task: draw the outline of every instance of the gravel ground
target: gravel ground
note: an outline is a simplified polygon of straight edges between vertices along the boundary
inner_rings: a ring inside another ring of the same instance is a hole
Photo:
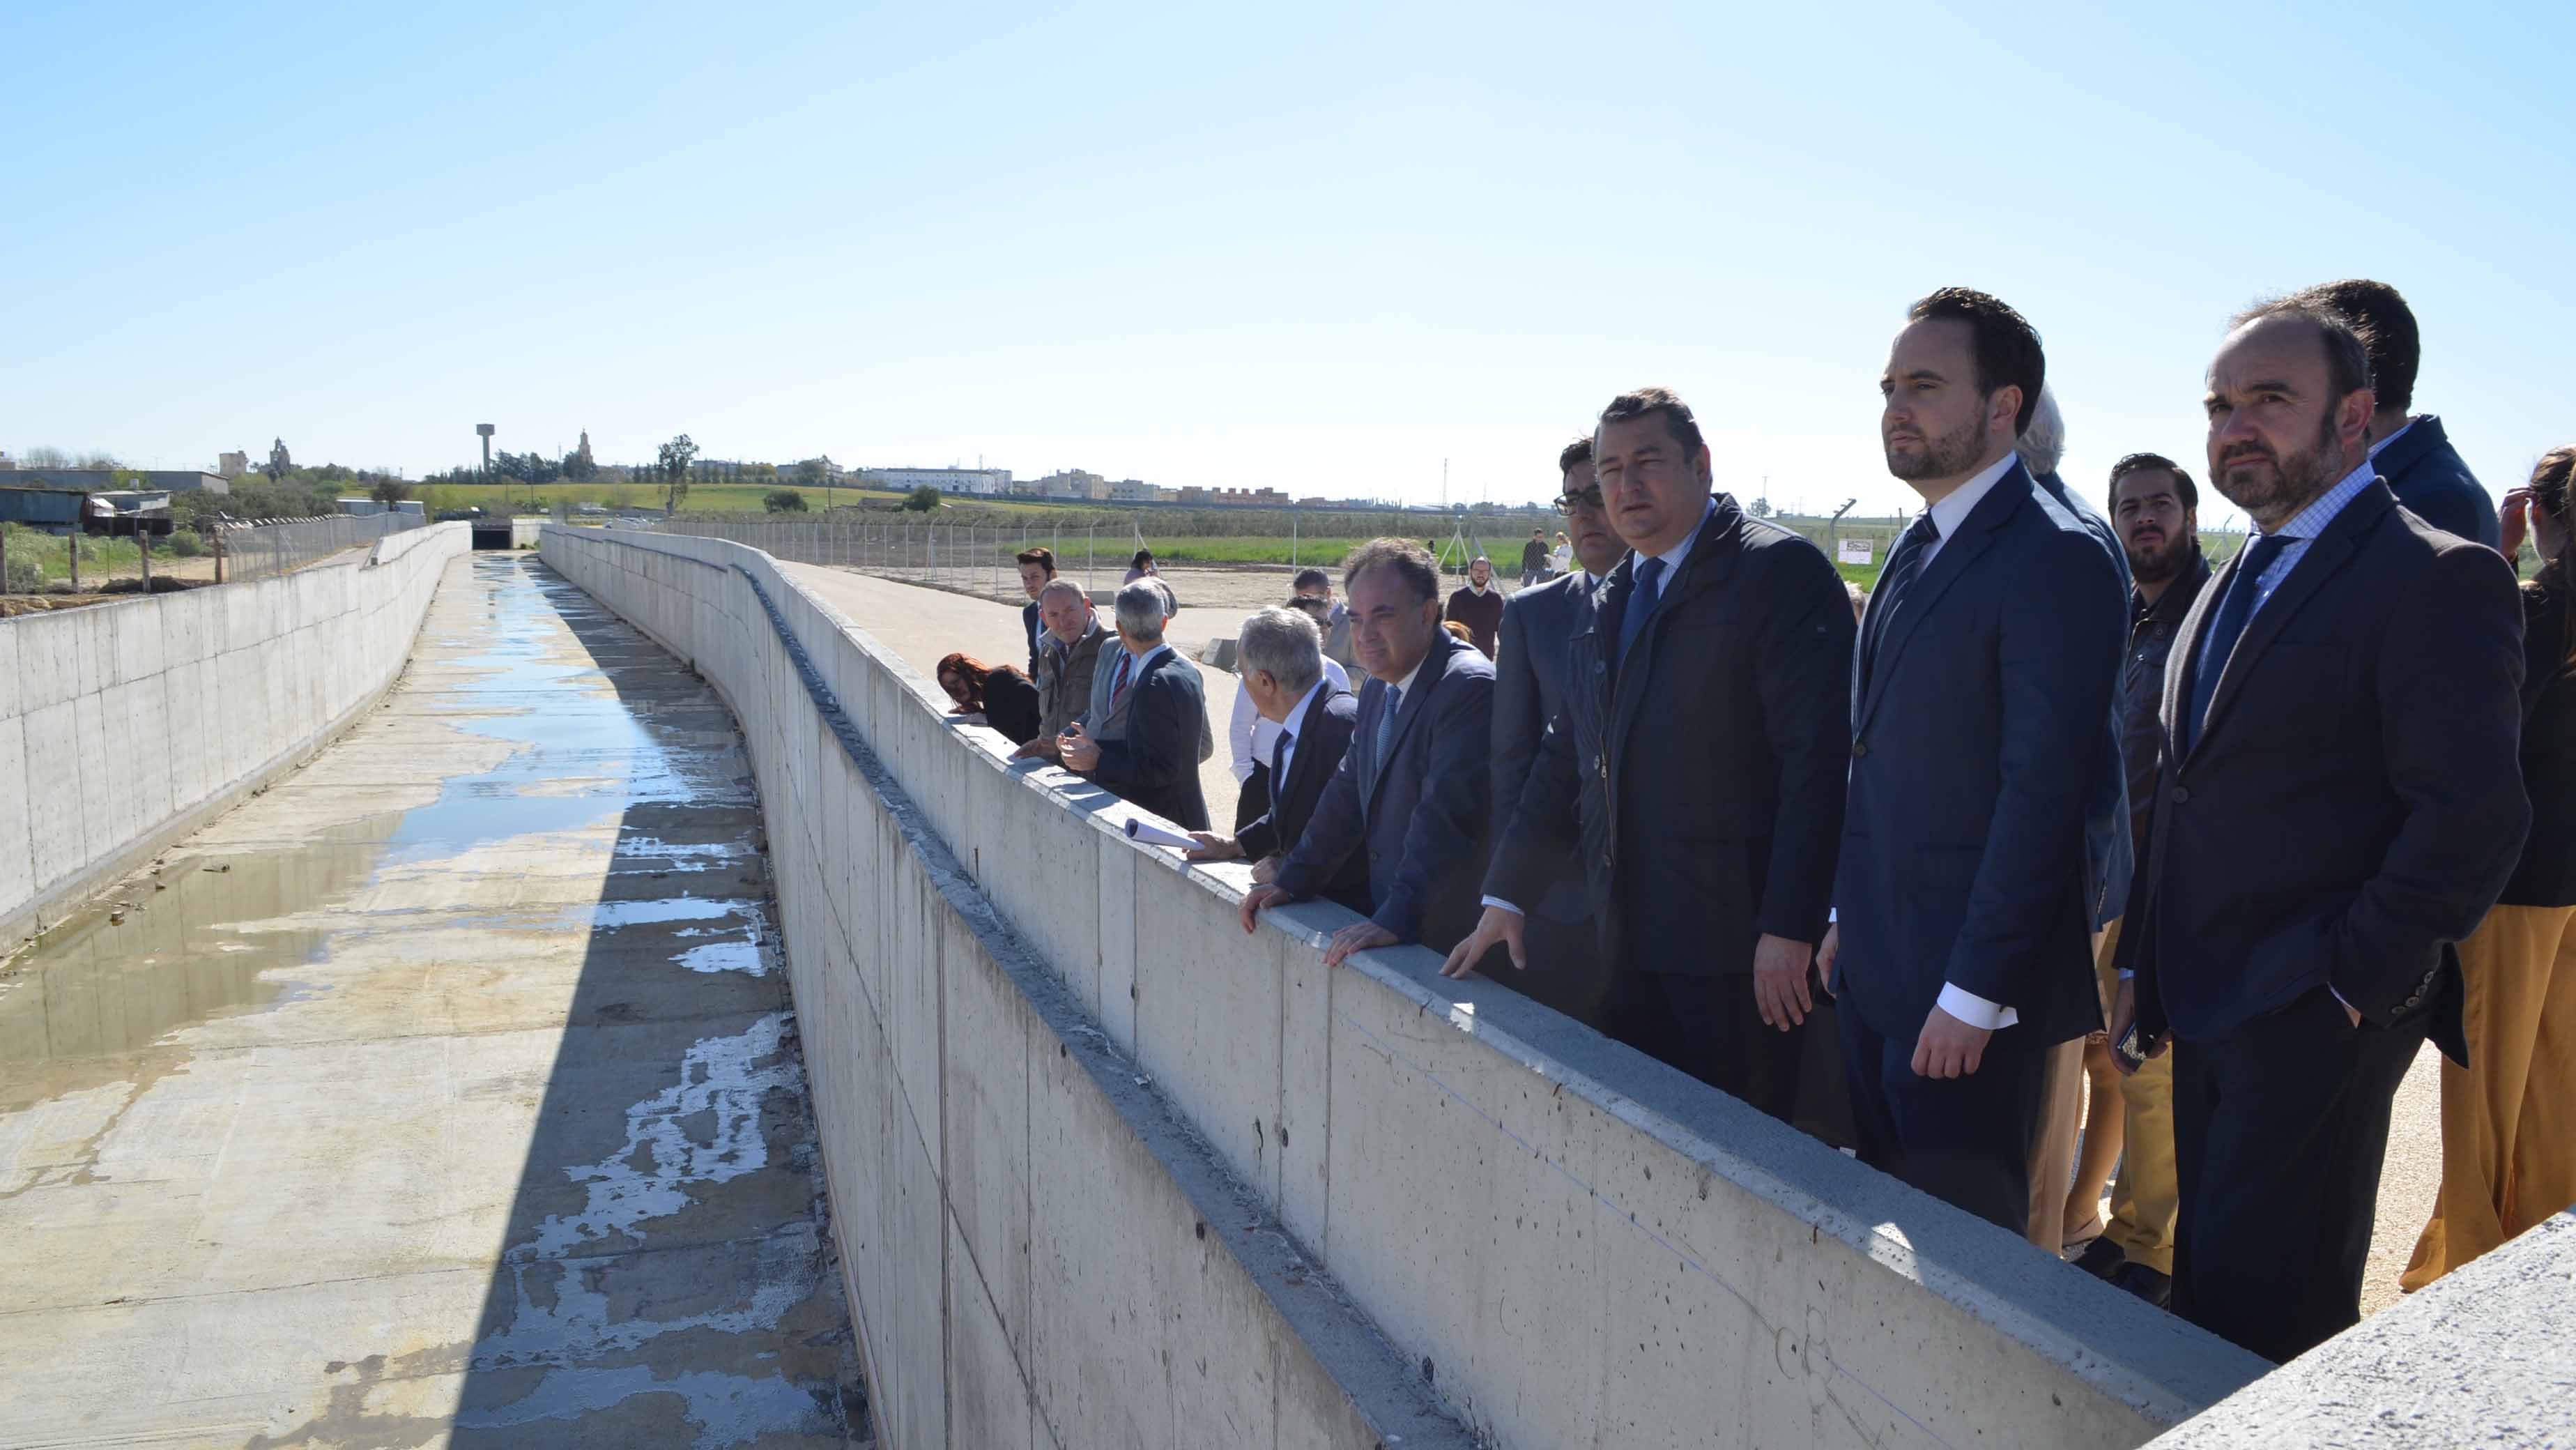
[[[783,564],[929,678],[938,658],[956,648],[995,662],[1022,659],[1026,649],[1014,646],[1019,624],[1016,608],[960,594],[863,576],[847,570]],[[2402,1084],[2397,1098],[2363,1297],[2364,1314],[2374,1313],[2398,1299],[2397,1279],[2428,1216],[2440,1180],[2437,1050],[2427,1046]],[[1194,660],[1212,637],[1231,636],[1244,614],[1287,597],[1293,570],[1247,567],[1230,569],[1173,568],[1164,575],[1183,604],[1166,637]],[[1234,677],[1221,670],[1203,669],[1213,722],[1219,733],[1216,757],[1201,768],[1211,814],[1219,825],[1229,822],[1236,788],[1221,731],[1234,702]],[[1095,587],[1113,587],[1118,579],[1104,570]],[[1508,590],[1517,581],[1497,579]]]

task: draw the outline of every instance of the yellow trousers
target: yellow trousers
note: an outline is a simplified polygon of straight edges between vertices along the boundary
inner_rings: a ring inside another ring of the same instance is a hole
[[[2148,1060],[2141,1070],[2120,1079],[2125,1131],[2122,1159],[2111,1189],[2111,1216],[2103,1235],[2121,1249],[2126,1259],[2171,1275],[2179,1194],[2175,1160],[2172,1079],[2173,1048],[2162,1054]],[[2105,930],[2098,950],[2097,965],[2107,1003],[2115,998],[2118,983],[2111,964],[2123,921],[2113,921]]]
[[[2459,948],[2465,979],[2464,1026],[2472,1066],[2464,1070],[2444,1059],[2440,1071],[2443,1174],[2435,1208],[2400,1282],[2405,1290],[2418,1289],[2576,1203],[2576,1143],[2568,1133],[2566,1114],[2576,1102],[2576,907],[2499,906]]]

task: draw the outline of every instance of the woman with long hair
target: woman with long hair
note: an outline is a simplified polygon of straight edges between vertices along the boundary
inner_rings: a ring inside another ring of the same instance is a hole
[[[2443,1062],[2440,1069],[2443,1175],[2434,1210],[2400,1283],[2411,1292],[2576,1203],[2576,1147],[2563,1116],[2576,1097],[2576,591],[2569,578],[2571,479],[2576,477],[2576,445],[2550,451],[2502,505],[2500,550],[2512,561],[2530,536],[2543,565],[2523,587],[2526,669],[2520,759],[2532,820],[2514,875],[2481,926],[2458,946],[2465,986],[2463,1019],[2471,1067]]]
[[[965,723],[985,723],[1009,737],[1016,744],[1026,744],[1038,735],[1042,714],[1039,695],[1033,683],[1019,670],[1009,665],[989,666],[961,652],[952,652],[939,661],[935,671],[939,683],[955,704],[954,714],[965,717]]]

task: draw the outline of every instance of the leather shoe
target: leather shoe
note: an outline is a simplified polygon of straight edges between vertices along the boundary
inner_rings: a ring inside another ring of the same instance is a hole
[[[2080,1255],[2072,1261],[2078,1267],[2098,1278],[2109,1280],[2127,1263],[2120,1247],[2106,1237],[2097,1237],[2086,1245]]]
[[[2159,1308],[2169,1308],[2173,1285],[2170,1276],[2144,1264],[2129,1262],[2124,1264],[2108,1279],[2111,1284]]]

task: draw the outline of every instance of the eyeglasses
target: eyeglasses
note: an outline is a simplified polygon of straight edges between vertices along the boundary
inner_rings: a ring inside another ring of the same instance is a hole
[[[1579,493],[1561,495],[1553,501],[1555,509],[1561,514],[1570,516],[1579,508],[1586,508],[1596,511],[1602,510],[1604,506],[1603,495],[1598,483],[1588,486]]]

